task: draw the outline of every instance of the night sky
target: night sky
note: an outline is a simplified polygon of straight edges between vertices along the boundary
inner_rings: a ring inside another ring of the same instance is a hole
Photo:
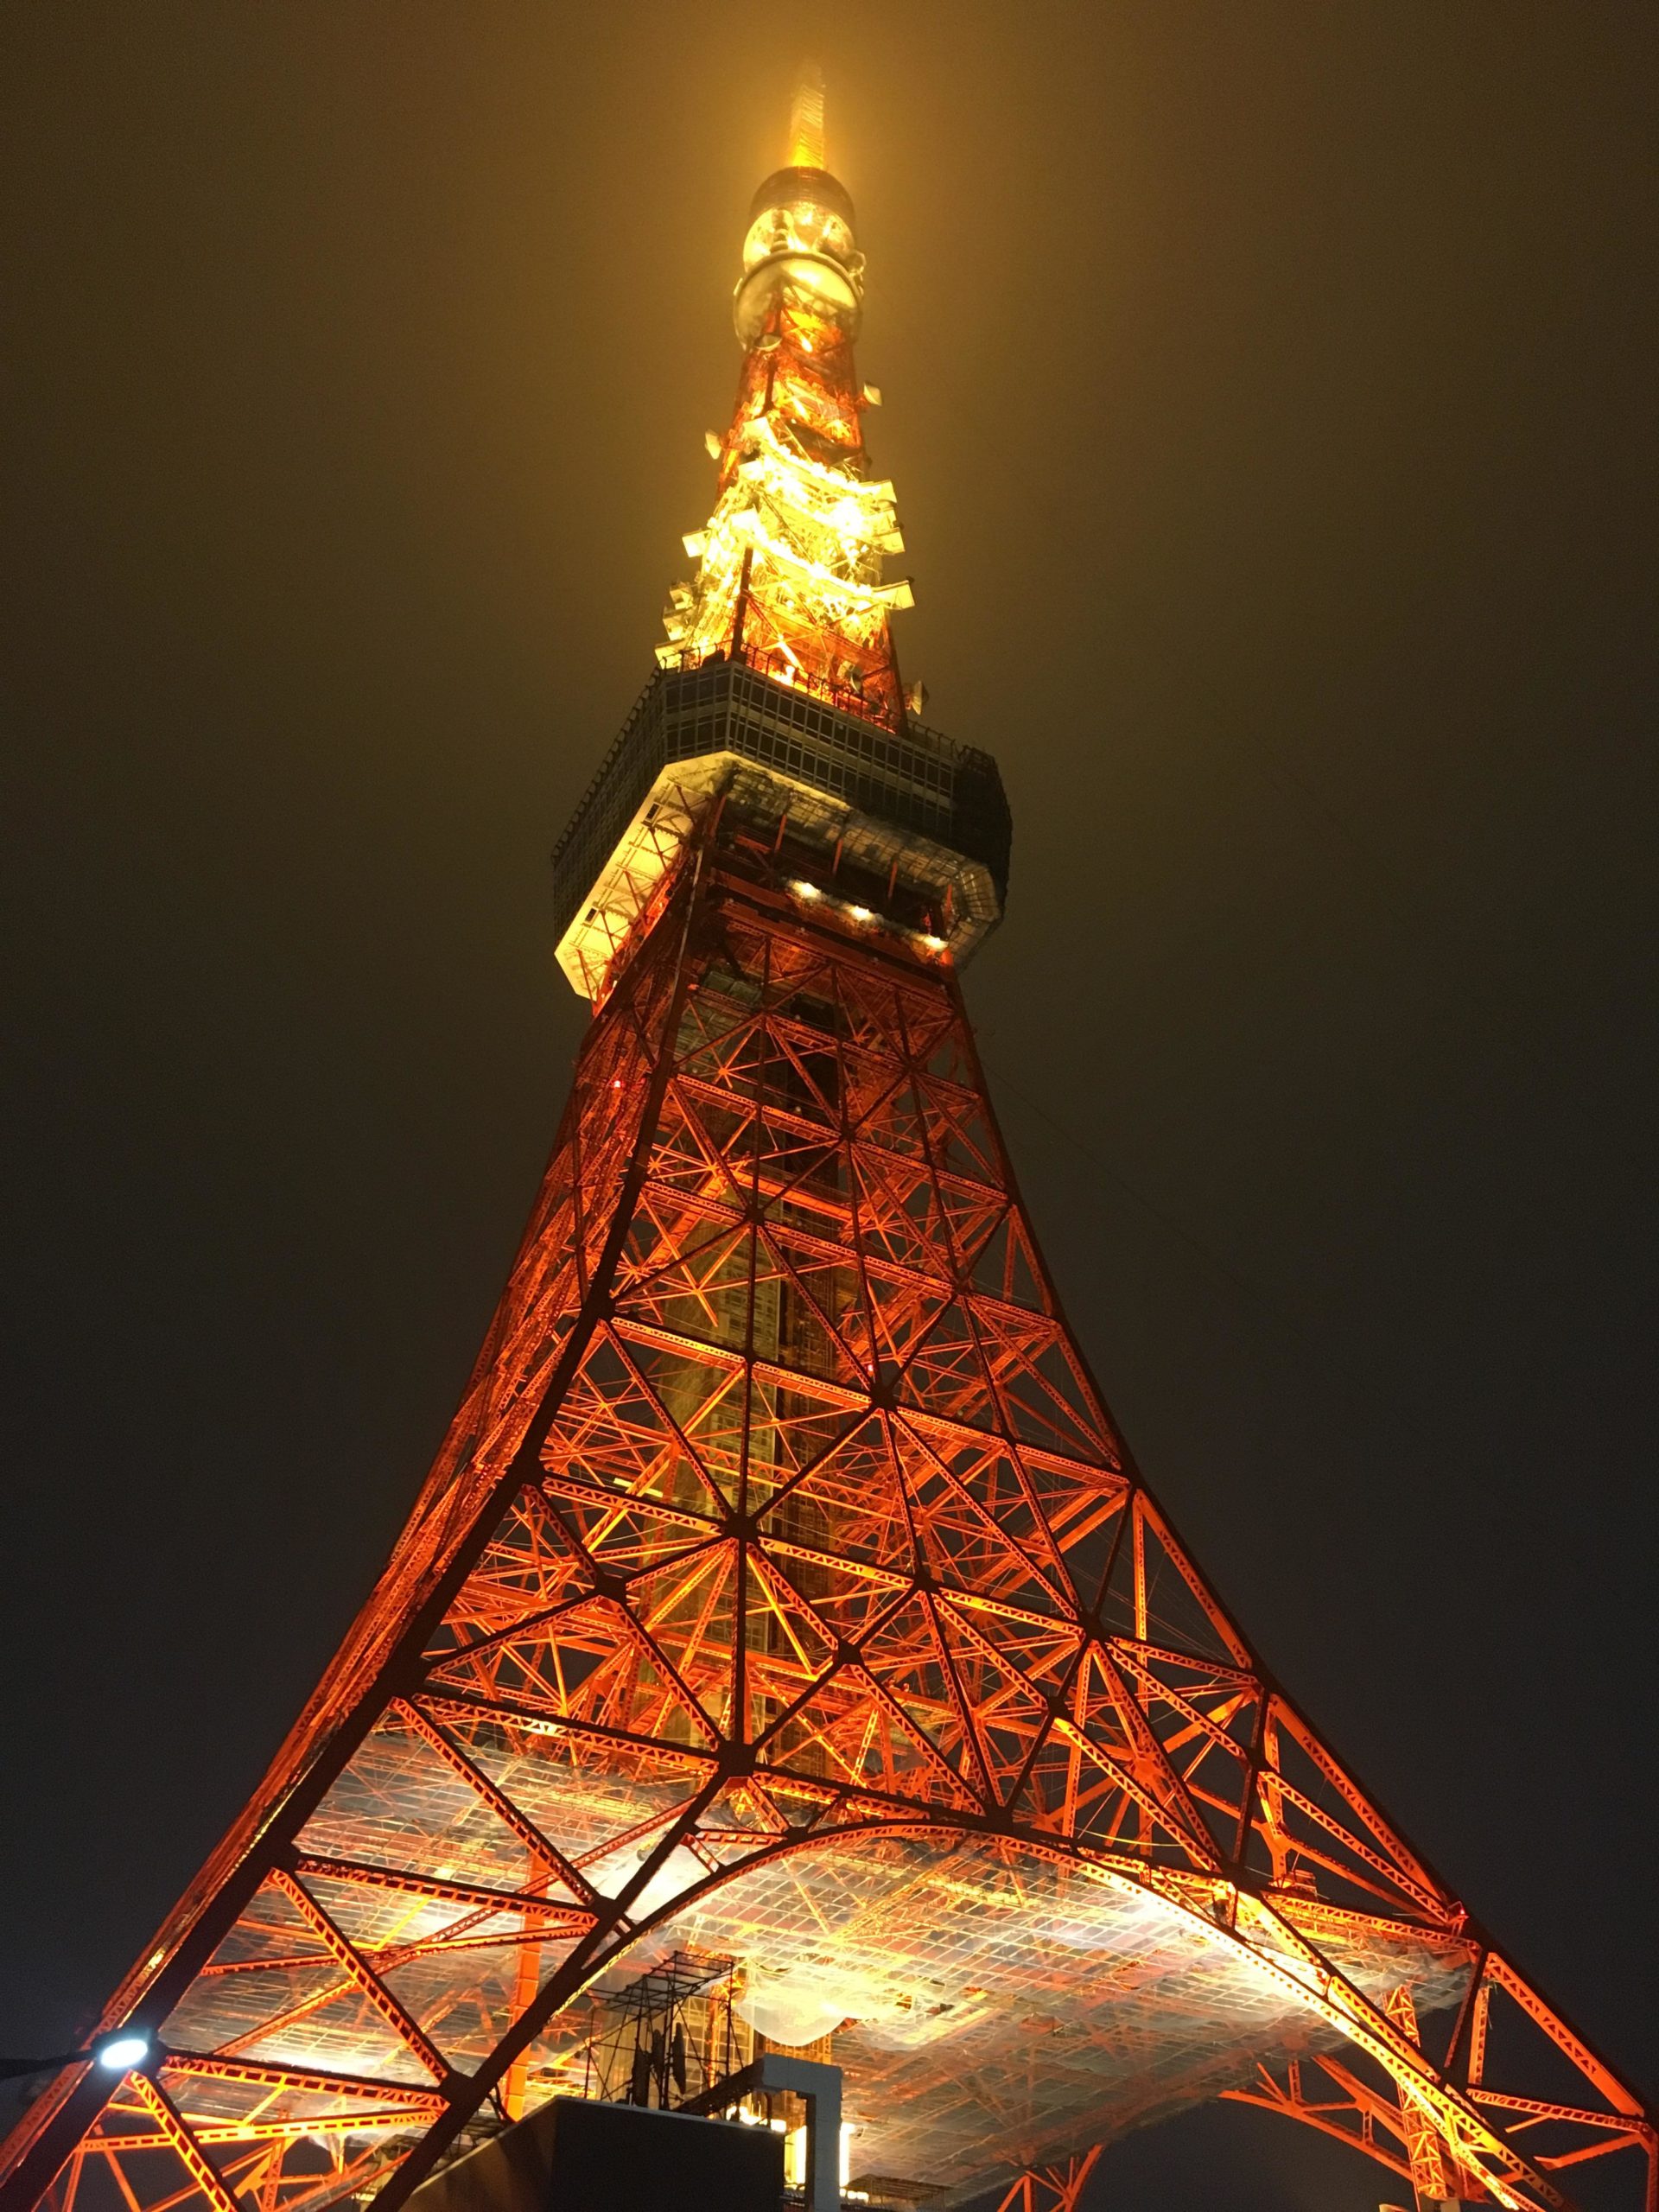
[[[553,969],[548,849],[649,672],[661,601],[713,499],[702,431],[728,419],[738,360],[727,308],[750,190],[778,161],[794,66],[816,42],[829,76],[830,158],[859,206],[875,463],[896,479],[918,601],[898,636],[938,726],[998,754],[1016,816],[1011,912],[968,982],[1005,1128],[1073,1322],[1154,1489],[1275,1672],[1501,1942],[1637,2083],[1659,2088],[1654,1989],[1654,1444],[1655,231],[1659,13],[1595,0],[788,7],[66,4],[11,8],[0,34],[7,943],[0,2052],[52,2051],[83,2029],[257,1777],[382,1561],[463,1382],[536,1187],[586,1014]],[[1098,2200],[1128,2211],[1359,2212],[1399,2190],[1378,2168],[1268,2119],[1224,2111],[1128,2141],[1105,2162]]]

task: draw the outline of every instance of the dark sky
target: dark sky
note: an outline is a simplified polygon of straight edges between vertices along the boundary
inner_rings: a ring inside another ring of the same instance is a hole
[[[861,209],[876,461],[897,479],[919,601],[899,640],[939,726],[999,754],[1016,812],[1012,911],[969,982],[1008,1135],[1074,1321],[1155,1488],[1277,1672],[1503,1942],[1637,2081],[1659,2087],[1653,1914],[1653,1007],[1656,12],[1648,6],[1513,0],[1146,4],[838,8],[824,16],[832,159]],[[749,190],[776,158],[791,76],[819,17],[780,6],[90,5],[10,9],[0,53],[8,999],[0,2051],[58,2048],[126,1966],[257,1775],[384,1557],[465,1376],[534,1191],[584,1016],[553,970],[547,849],[650,669],[659,604],[712,498],[702,432],[727,417],[738,362],[726,308]],[[1103,2202],[1247,2212],[1360,2212],[1387,2177],[1298,2131],[1233,2113],[1129,2143],[1108,2164]]]

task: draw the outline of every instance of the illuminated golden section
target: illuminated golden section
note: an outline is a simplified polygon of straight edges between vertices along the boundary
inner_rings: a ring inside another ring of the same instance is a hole
[[[822,71],[815,62],[804,65],[792,98],[786,165],[792,168],[827,168],[824,108],[824,86]]]
[[[886,580],[886,556],[903,550],[891,483],[870,479],[861,417],[876,396],[858,384],[853,353],[861,311],[863,258],[855,245],[853,207],[842,186],[823,168],[823,86],[817,69],[804,72],[791,109],[789,164],[765,181],[752,204],[733,313],[746,355],[731,428],[708,442],[720,465],[716,505],[706,528],[684,540],[696,572],[671,591],[658,660],[666,667],[692,666],[715,657],[742,658],[777,679],[889,728],[901,727],[906,709],[889,629],[890,613],[913,603],[909,582]]]

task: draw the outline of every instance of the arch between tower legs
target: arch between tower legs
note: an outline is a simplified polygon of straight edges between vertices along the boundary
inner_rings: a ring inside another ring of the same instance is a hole
[[[1654,2139],[1638,2115],[1598,2107],[1595,2060],[1504,1961],[1379,1918],[1364,1961],[1351,1926],[1344,1975],[1280,1913],[1226,1882],[1154,1872],[975,1824],[909,1821],[890,1810],[881,1818],[761,1848],[734,1871],[696,1883],[618,1949],[642,1964],[689,1945],[735,1957],[747,1983],[796,2012],[798,2037],[832,2031],[849,2081],[849,2113],[880,2133],[880,2171],[926,2178],[949,2204],[1018,2172],[1055,2191],[1086,2177],[1077,2151],[1217,2095],[1256,2103],[1337,2137],[1415,2187],[1416,2200],[1570,2206],[1556,2173],[1622,2151],[1618,2202],[1654,2204]],[[1578,2082],[1552,2100],[1513,2094],[1484,2082],[1494,2004],[1506,1999],[1547,2035]],[[1492,2120],[1543,2127],[1549,2147],[1531,2161],[1498,2132]],[[1425,2049],[1450,2043],[1446,2066],[1436,2069]]]
[[[771,2042],[803,2044],[830,2034],[847,2080],[845,2113],[881,2171],[925,2181],[944,2207],[1009,2183],[1014,2201],[1027,2176],[1040,2204],[1087,2177],[1090,2148],[1215,2096],[1240,2096],[1338,2136],[1410,2183],[1409,2128],[1439,2145],[1447,2196],[1518,2207],[1572,2204],[1542,2169],[1528,2164],[1402,2031],[1382,1986],[1392,1974],[1445,2008],[1468,1983],[1467,1965],[1417,1932],[1376,1923],[1382,1942],[1366,1968],[1375,1996],[1336,1971],[1277,1912],[1225,1882],[1162,1876],[987,1827],[848,1808],[840,1824],[817,1836],[751,1842],[735,1865],[710,1874],[703,1864],[714,1836],[730,1850],[734,1837],[710,1818],[726,1792],[712,1784],[697,1792],[697,1807],[635,1844],[636,1876],[622,1894],[655,1908],[553,1976],[518,2029],[474,2082],[472,2106],[516,2063],[552,2094],[593,2031],[579,1998],[689,1951],[734,1961],[741,2007],[771,2026]],[[398,2204],[432,2161],[417,2153],[380,2200]],[[1300,2086],[1294,2096],[1262,2093],[1281,2075]],[[1300,2084],[1318,2077],[1328,2093],[1300,2094]],[[1347,2108],[1371,2124],[1344,2125]]]
[[[632,1824],[586,1914],[518,1899],[524,1947],[563,1955],[494,2048],[462,2069],[405,2063],[404,2082],[308,2070],[267,2044],[261,2057],[238,2058],[233,2037],[194,2051],[188,2016],[168,2023],[168,2053],[152,2082],[136,2075],[58,2180],[54,2200],[83,2212],[118,2201],[108,2183],[119,2164],[127,2202],[207,2204],[221,2212],[375,2199],[391,2212],[518,2073],[531,2101],[579,2085],[581,2048],[594,2029],[583,1997],[687,1948],[734,1960],[745,1995],[776,2043],[833,2031],[852,2124],[863,2126],[880,2169],[944,2186],[945,2205],[1014,2177],[1013,2203],[1047,2207],[1058,2177],[1081,2180],[1076,2150],[1242,2085],[1253,2100],[1340,2137],[1409,2178],[1408,2112],[1427,2123],[1460,2196],[1522,2208],[1571,2202],[1540,2162],[1529,2164],[1489,2126],[1469,2095],[1433,2071],[1382,2001],[1331,1968],[1276,1911],[1223,1882],[1152,1872],[961,1818],[925,1817],[820,1789],[817,1835],[744,1834],[718,1761],[651,1753],[658,1785],[677,1768],[677,1806]],[[1391,1973],[1443,1994],[1458,1978],[1443,1949],[1381,1922],[1366,1977],[1378,1992]],[[1503,1962],[1485,1958],[1463,1983],[1464,2073],[1478,2075],[1492,1999],[1526,1988]],[[355,1963],[418,2056],[420,2033],[389,1985],[398,1955],[388,1946]],[[284,1891],[296,1897],[346,1877],[302,1840]],[[1602,2115],[1601,2147],[1652,2151],[1637,2122]],[[543,1724],[535,1732],[580,1750],[589,1774],[604,1763],[592,1736]],[[1568,2108],[1497,2093],[1503,2115],[1561,2120]],[[636,1747],[612,1746],[634,1793],[644,1777]],[[332,2163],[294,2164],[288,2150],[334,2141]],[[144,2160],[173,2168],[173,2188],[144,2190]]]

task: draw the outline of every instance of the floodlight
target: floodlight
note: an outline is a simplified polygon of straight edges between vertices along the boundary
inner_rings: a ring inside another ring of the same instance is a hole
[[[141,2030],[125,2028],[99,2038],[92,2048],[96,2063],[111,2071],[124,2073],[143,2064],[151,2056],[152,2042],[149,2034]]]

